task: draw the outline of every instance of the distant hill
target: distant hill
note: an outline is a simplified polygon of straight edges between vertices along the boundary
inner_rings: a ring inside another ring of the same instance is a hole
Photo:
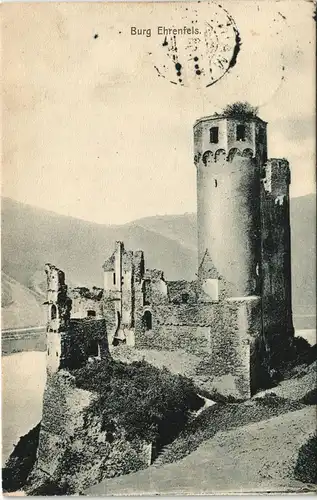
[[[7,198],[2,198],[2,268],[5,273],[26,287],[41,292],[45,276],[43,269],[46,262],[51,262],[65,271],[67,282],[75,285],[102,286],[102,263],[112,253],[115,240],[123,240],[127,249],[144,249],[147,268],[158,268],[163,270],[167,279],[172,280],[180,279],[191,280],[195,278],[197,263],[196,236],[196,214],[190,214],[148,217],[120,226],[108,226],[60,215],[18,202]],[[291,205],[293,277],[293,301],[296,314],[310,314],[315,306],[315,257],[316,253],[315,234],[316,198],[313,194],[293,199]]]
[[[14,329],[22,327],[35,326],[42,326],[45,322],[45,309],[43,305],[43,299],[38,295],[20,283],[11,278],[2,271],[1,276],[2,308],[1,311],[2,329]]]

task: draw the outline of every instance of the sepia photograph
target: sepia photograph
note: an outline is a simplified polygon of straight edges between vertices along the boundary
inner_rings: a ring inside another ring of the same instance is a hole
[[[201,0],[181,2],[9,2],[2,4],[2,81],[1,316],[2,490],[3,496],[143,496],[317,494],[316,195],[316,4],[307,0]]]

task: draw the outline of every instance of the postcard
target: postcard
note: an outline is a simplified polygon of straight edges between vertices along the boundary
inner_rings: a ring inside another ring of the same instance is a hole
[[[315,50],[315,4],[305,0],[223,0],[217,1],[159,2],[3,3],[2,8],[3,99],[2,252],[2,483],[3,495],[26,496],[144,496],[316,493],[316,309]]]

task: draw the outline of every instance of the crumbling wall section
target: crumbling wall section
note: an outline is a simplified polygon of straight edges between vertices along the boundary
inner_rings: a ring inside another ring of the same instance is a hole
[[[141,350],[148,349],[174,351],[176,356],[179,349],[193,355],[195,378],[196,382],[200,381],[202,387],[211,392],[215,390],[221,394],[234,396],[243,399],[250,397],[251,391],[255,391],[255,380],[259,380],[257,361],[262,330],[261,323],[261,302],[259,297],[252,297],[245,299],[227,300],[220,303],[173,304],[152,306],[151,310],[152,314],[153,327],[151,331],[136,332],[135,344],[136,348]]]
[[[263,185],[261,194],[262,216],[261,224],[262,244],[261,243],[262,269],[263,325],[265,346],[268,352],[269,361],[273,370],[280,364],[280,355],[283,350],[283,345],[289,342],[294,333],[292,318],[291,291],[291,259],[289,190],[290,172],[287,160],[272,159],[268,161],[264,168]]]
[[[79,287],[69,290],[68,295],[72,301],[71,318],[77,318],[77,319],[89,317],[95,317],[96,319],[100,319],[103,317],[102,304],[102,298],[103,290],[95,287],[90,289],[83,287]]]
[[[105,358],[109,355],[109,351],[106,324],[104,319],[98,320],[90,319],[70,319],[69,326],[67,332],[63,334],[61,339],[62,351],[63,354],[61,359],[60,368],[64,368],[73,369],[85,365],[89,358],[90,357]]]
[[[102,416],[97,414],[89,418],[87,410],[97,397],[95,393],[77,388],[75,384],[75,379],[69,372],[61,370],[50,378],[46,386],[43,403],[43,410],[36,464],[32,474],[33,478],[32,483],[38,485],[48,480],[61,485],[66,483],[68,488],[75,493],[81,492],[86,488],[107,478],[123,474],[126,468],[134,464],[136,470],[150,465],[150,457],[149,448],[146,443],[132,443],[126,440],[123,429],[118,429],[115,433],[111,433],[111,440],[107,428],[102,421]]]

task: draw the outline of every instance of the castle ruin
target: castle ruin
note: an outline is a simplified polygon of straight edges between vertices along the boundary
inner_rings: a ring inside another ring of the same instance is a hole
[[[287,159],[267,159],[267,123],[256,116],[229,116],[224,114],[205,117],[197,120],[194,126],[194,161],[197,172],[198,269],[196,281],[168,281],[161,270],[146,270],[143,252],[126,250],[122,242],[116,242],[114,252],[103,264],[104,282],[103,290],[74,289],[71,293],[67,290],[63,272],[50,265],[46,267],[48,286],[48,316],[47,339],[48,373],[87,362],[90,357],[103,357],[122,343],[138,350],[168,350],[177,355],[178,349],[191,354],[199,361],[195,369],[205,389],[212,391],[214,387],[220,392],[219,380],[227,380],[227,393],[246,400],[272,377],[279,364],[283,347],[291,342],[294,332],[292,320],[289,193],[290,171]]]

